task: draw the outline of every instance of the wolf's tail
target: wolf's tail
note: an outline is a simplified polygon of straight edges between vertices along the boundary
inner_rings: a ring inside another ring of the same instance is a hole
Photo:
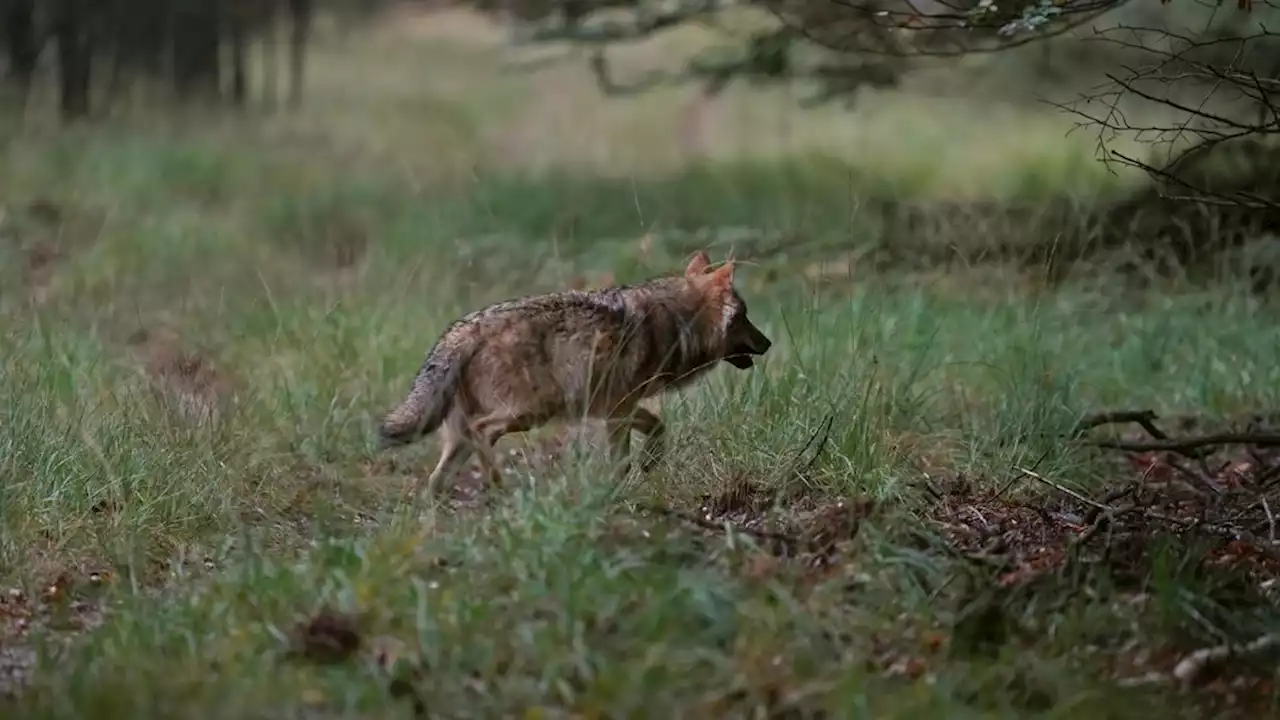
[[[455,397],[463,370],[474,351],[474,343],[451,343],[449,338],[443,338],[430,352],[415,378],[409,393],[402,403],[386,415],[379,428],[383,448],[407,444],[434,431],[441,425]]]

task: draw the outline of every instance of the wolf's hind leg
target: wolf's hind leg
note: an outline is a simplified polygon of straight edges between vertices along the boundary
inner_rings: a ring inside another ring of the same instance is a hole
[[[464,429],[464,420],[451,414],[445,421],[441,434],[442,441],[440,458],[437,464],[425,481],[427,493],[433,496],[440,491],[442,481],[453,476],[466,462],[474,451],[474,447]],[[424,480],[420,478],[411,485],[410,496],[416,499],[422,490]]]
[[[504,481],[496,458],[495,449],[497,441],[505,435],[525,431],[537,424],[536,418],[511,414],[503,412],[491,414],[481,418],[473,425],[472,431],[475,436],[477,449],[489,479],[490,484],[494,487],[503,487]]]

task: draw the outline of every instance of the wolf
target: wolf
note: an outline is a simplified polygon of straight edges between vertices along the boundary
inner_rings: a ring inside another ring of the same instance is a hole
[[[746,371],[773,343],[749,320],[747,305],[734,286],[735,263],[731,260],[714,269],[705,250],[694,253],[682,274],[659,277],[634,285],[531,295],[491,305],[455,320],[436,341],[420,368],[404,401],[386,415],[379,428],[382,449],[407,444],[442,428],[442,448],[439,461],[425,481],[430,496],[475,453],[494,488],[504,484],[492,449],[500,437],[554,422],[586,418],[606,421],[609,450],[621,478],[630,471],[631,431],[644,435],[642,471],[648,473],[660,460],[665,448],[665,426],[658,416],[638,404],[643,399],[690,384],[721,361]],[[413,497],[420,496],[423,481],[419,478],[409,490]]]

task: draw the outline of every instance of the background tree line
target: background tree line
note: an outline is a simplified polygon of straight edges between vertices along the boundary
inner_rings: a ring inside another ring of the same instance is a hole
[[[807,82],[819,89],[805,103],[854,98],[859,87],[892,85],[926,57],[1022,52],[1035,43],[1043,50],[1040,70],[1046,78],[1061,72],[1095,80],[1061,108],[1097,131],[1107,160],[1143,167],[1157,180],[1201,199],[1280,210],[1275,194],[1250,191],[1253,179],[1216,189],[1195,172],[1182,171],[1188,160],[1229,141],[1268,142],[1280,129],[1280,49],[1275,28],[1280,16],[1271,0],[1087,0],[451,0],[503,20],[512,30],[512,42],[566,44],[584,50],[599,87],[608,94],[636,93],[663,82],[696,82],[710,97],[734,82]],[[354,22],[392,4],[394,0],[0,0],[1,35],[9,85],[22,103],[39,77],[53,79],[63,119],[78,120],[142,83],[165,90],[174,101],[211,100],[244,106],[259,94],[266,105],[278,102],[280,55],[288,59],[288,102],[296,105],[303,96],[308,45],[318,13],[330,13],[341,23]],[[736,51],[694,59],[684,68],[621,83],[608,64],[608,49],[694,23],[720,29]],[[1118,134],[1138,135],[1164,151],[1163,158],[1137,157],[1106,146]],[[1167,110],[1164,120],[1136,122],[1129,111],[1144,104]],[[729,28],[721,19],[746,5],[758,21]]]
[[[324,9],[354,17],[382,5],[378,0],[0,0],[0,39],[7,61],[7,78],[20,103],[25,103],[43,67],[55,79],[60,110],[64,120],[84,119],[97,104],[107,104],[140,82],[171,90],[175,101],[220,100],[244,106],[255,92],[253,76],[259,77],[258,90],[269,105],[278,99],[279,56],[284,48],[289,73],[288,102],[299,103],[304,87],[307,49],[317,11]]]
[[[1229,192],[1207,187],[1203,172],[1180,169],[1221,144],[1268,143],[1280,130],[1280,8],[1274,0],[768,0],[474,0],[481,10],[505,17],[518,27],[517,40],[527,43],[566,43],[583,48],[600,89],[609,94],[631,94],[665,82],[694,82],[710,97],[736,81],[756,83],[805,81],[818,89],[802,102],[810,104],[839,100],[851,103],[862,86],[892,86],[924,63],[975,55],[1011,54],[1030,81],[1027,96],[1075,87],[1073,99],[1054,101],[1062,110],[1098,134],[1105,160],[1143,168],[1161,183],[1172,183],[1200,198],[1280,210],[1279,198],[1246,191],[1237,182]],[[621,83],[610,71],[608,49],[694,23],[717,28],[726,10],[747,5],[769,20],[725,30],[739,50],[694,60],[684,69]],[[1122,134],[1148,143],[1151,157],[1137,157],[1111,146]]]

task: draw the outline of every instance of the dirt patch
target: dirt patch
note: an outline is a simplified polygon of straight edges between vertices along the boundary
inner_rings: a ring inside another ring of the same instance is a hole
[[[976,557],[996,558],[1010,568],[999,576],[998,583],[1004,586],[1026,581],[1036,574],[1058,566],[1064,558],[1066,545],[1082,527],[1084,516],[1074,507],[1054,502],[1046,506],[1035,507],[1003,500],[997,492],[974,490],[975,485],[965,475],[959,475],[935,490],[936,500],[927,514],[948,544],[958,552]]]
[[[232,384],[217,370],[206,356],[184,346],[176,332],[165,329],[151,330],[144,328],[132,333],[127,342],[161,403],[176,410],[177,414],[187,422],[199,424],[213,421],[221,415],[232,394]]]
[[[36,305],[45,302],[50,295],[57,272],[77,255],[86,251],[97,241],[105,222],[105,213],[86,208],[76,208],[52,199],[41,198],[30,201],[24,206],[0,207],[0,248],[15,256],[18,279]]]

